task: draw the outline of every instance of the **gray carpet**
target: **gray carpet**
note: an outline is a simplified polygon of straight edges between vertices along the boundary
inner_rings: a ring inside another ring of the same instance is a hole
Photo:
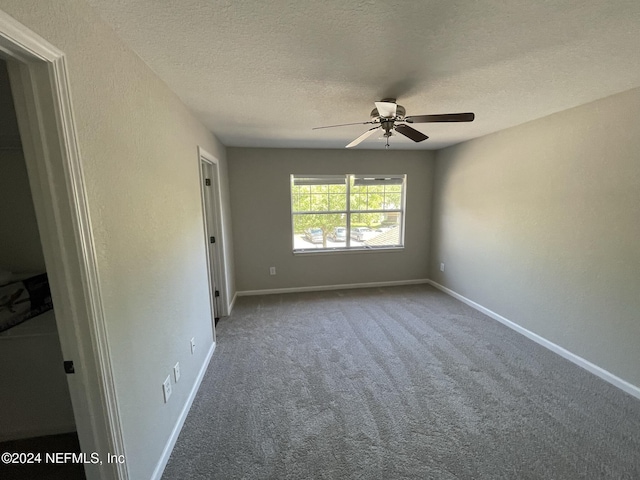
[[[218,346],[165,471],[163,479],[515,479],[640,478],[640,401],[465,305],[426,285],[239,298],[232,316],[218,323]]]

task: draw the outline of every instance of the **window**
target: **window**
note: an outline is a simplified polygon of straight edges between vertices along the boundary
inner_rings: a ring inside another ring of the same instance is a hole
[[[322,176],[291,175],[291,197],[293,244],[293,252],[397,248],[403,247],[406,182],[406,175],[359,175],[350,174]]]

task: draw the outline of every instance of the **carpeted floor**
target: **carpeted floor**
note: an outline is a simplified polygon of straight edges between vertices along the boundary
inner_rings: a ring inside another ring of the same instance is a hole
[[[640,401],[480,313],[428,286],[414,286],[247,297],[239,297],[232,316],[221,320],[217,330],[218,346],[164,473],[163,479],[568,479],[640,479]]]

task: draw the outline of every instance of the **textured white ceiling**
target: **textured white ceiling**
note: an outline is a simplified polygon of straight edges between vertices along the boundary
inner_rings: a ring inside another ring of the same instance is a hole
[[[394,96],[410,115],[473,111],[477,117],[473,123],[416,125],[431,138],[417,145],[400,135],[392,137],[392,148],[436,149],[513,126],[640,85],[640,2],[636,0],[462,0],[360,1],[312,0],[234,1],[210,0],[88,0],[127,44],[178,94],[187,106],[228,146],[341,148],[367,129],[365,125],[313,131],[311,127],[368,120],[374,101]],[[374,136],[356,148],[383,148],[383,141]]]

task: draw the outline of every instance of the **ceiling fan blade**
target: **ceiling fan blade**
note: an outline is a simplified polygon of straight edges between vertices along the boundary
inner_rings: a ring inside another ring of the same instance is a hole
[[[452,114],[421,115],[415,116],[409,116],[405,118],[405,121],[412,123],[421,123],[444,122],[468,122],[473,121],[475,117],[474,113],[454,113]]]
[[[360,122],[344,124],[325,126],[312,128],[312,130],[328,128],[338,127],[355,125],[372,124],[377,122],[372,121],[368,121],[366,122]]]
[[[402,124],[395,127],[395,130],[399,133],[407,137],[415,142],[420,142],[425,140],[429,138],[428,136],[417,130],[407,125]]]
[[[376,107],[378,111],[379,116],[383,118],[391,118],[396,116],[397,104],[392,102],[386,102],[382,101],[380,102],[375,102]]]
[[[359,144],[375,132],[375,130],[379,129],[381,127],[373,127],[361,135],[353,141],[347,145],[346,146],[345,148],[350,148],[358,145]]]

